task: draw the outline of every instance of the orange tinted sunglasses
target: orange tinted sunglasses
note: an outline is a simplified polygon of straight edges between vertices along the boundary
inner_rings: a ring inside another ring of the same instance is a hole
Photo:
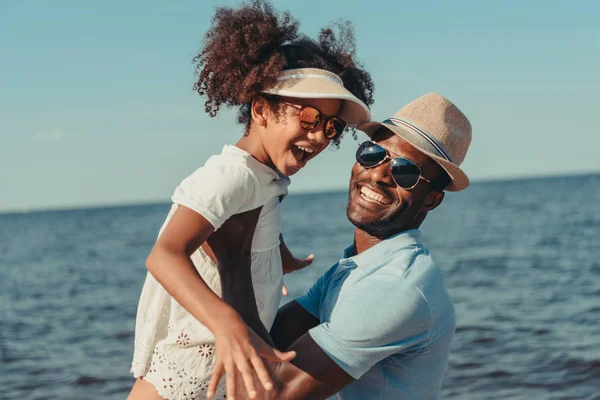
[[[314,129],[320,124],[322,119],[323,119],[322,114],[319,110],[311,106],[304,106],[287,102],[280,102],[297,109],[299,113],[300,124],[303,129],[310,130]],[[324,119],[324,133],[328,140],[340,136],[346,127],[346,122],[338,117],[332,117]]]

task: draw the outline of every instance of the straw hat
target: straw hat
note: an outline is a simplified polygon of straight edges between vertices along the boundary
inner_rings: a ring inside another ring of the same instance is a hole
[[[329,71],[315,68],[301,68],[299,69],[291,69],[282,71],[273,86],[263,90],[261,92],[275,95],[298,98],[327,99],[339,99],[343,101],[341,109],[337,116],[345,121],[348,126],[355,126],[371,120],[371,114],[369,108],[359,99],[355,96],[343,86],[343,82],[339,76]]]
[[[436,93],[431,92],[413,101],[402,108],[392,117],[382,122],[369,122],[357,127],[371,137],[381,126],[385,127],[404,139],[414,147],[430,157],[440,165],[450,176],[451,181],[445,190],[452,191],[459,191],[469,187],[469,180],[465,173],[459,167],[466,155],[471,140],[472,132],[471,124],[464,114],[450,101]]]

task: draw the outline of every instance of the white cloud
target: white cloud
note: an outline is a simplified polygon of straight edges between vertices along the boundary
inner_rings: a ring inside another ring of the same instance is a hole
[[[33,141],[39,142],[40,141],[57,141],[62,139],[64,135],[63,131],[57,130],[53,130],[55,131],[51,131],[40,133],[38,134],[33,137]]]

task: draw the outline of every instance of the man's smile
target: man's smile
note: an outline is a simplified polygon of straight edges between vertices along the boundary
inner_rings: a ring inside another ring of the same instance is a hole
[[[359,184],[358,187],[361,198],[369,202],[375,203],[381,205],[389,205],[393,203],[386,194],[372,186],[363,185]]]

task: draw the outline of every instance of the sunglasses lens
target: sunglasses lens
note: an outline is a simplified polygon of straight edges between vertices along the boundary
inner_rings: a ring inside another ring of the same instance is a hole
[[[361,144],[358,149],[356,155],[356,159],[359,164],[364,167],[372,167],[382,162],[385,158],[387,154],[385,149],[376,143],[367,141]]]
[[[414,187],[418,182],[420,178],[421,172],[419,167],[411,161],[403,158],[394,158],[391,162],[391,169],[392,175],[395,181],[400,187],[408,189]]]
[[[330,118],[332,119],[328,120],[325,128],[325,135],[328,139],[332,139],[337,136],[341,135],[346,126],[346,123],[342,120],[338,118]]]
[[[308,130],[314,129],[320,122],[321,116],[319,111],[311,107],[304,107],[300,112],[299,117],[302,128]]]

